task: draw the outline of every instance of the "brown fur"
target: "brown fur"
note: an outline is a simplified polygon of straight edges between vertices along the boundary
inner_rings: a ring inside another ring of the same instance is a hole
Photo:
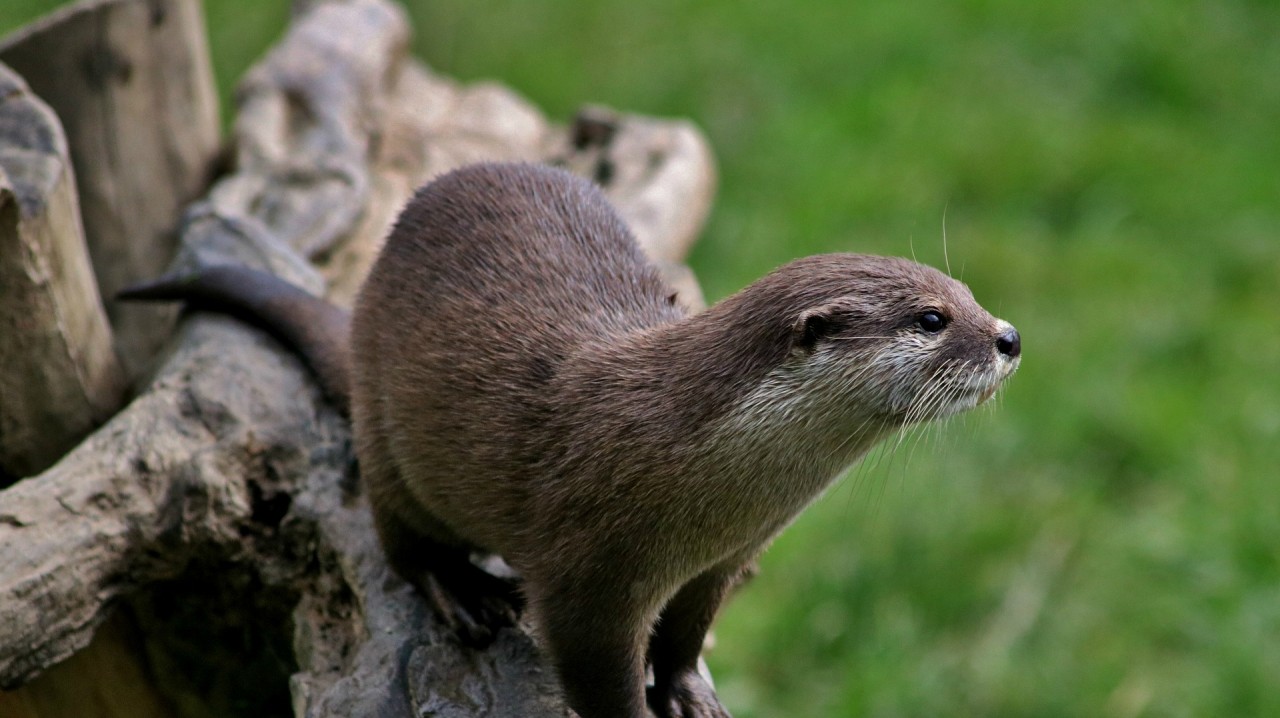
[[[829,254],[792,262],[698,316],[685,317],[610,205],[593,186],[562,171],[529,165],[480,165],[448,174],[419,191],[398,220],[357,301],[351,324],[352,413],[361,468],[384,545],[394,566],[429,593],[454,593],[472,608],[472,624],[495,618],[494,605],[466,596],[476,581],[491,581],[465,563],[470,550],[499,553],[522,574],[525,595],[575,710],[584,718],[638,718],[644,714],[644,667],[649,661],[657,679],[648,701],[660,716],[728,716],[694,669],[703,638],[722,598],[771,538],[874,442],[907,424],[967,409],[983,400],[1017,367],[1017,333],[982,309],[961,283],[905,259]],[[946,329],[932,334],[919,327],[921,314],[932,309],[947,315]],[[344,343],[334,341],[329,353],[343,356]]]

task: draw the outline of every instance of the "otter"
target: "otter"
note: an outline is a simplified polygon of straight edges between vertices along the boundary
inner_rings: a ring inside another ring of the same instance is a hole
[[[729,716],[696,668],[706,634],[723,599],[774,536],[878,441],[908,426],[968,410],[989,398],[1020,363],[1020,338],[1013,326],[985,312],[965,285],[932,268],[903,259],[854,254],[819,255],[791,262],[701,313],[690,316],[677,303],[601,190],[566,171],[530,164],[480,164],[454,171],[419,189],[399,216],[349,315],[268,274],[222,266],[128,290],[129,299],[184,299],[265,325],[304,356],[331,397],[350,410],[360,471],[389,563],[474,637],[510,618],[522,600],[561,679],[568,703],[581,718],[643,718],[647,705],[662,718]],[[518,589],[479,569],[470,560],[473,551],[498,554],[520,574]]]

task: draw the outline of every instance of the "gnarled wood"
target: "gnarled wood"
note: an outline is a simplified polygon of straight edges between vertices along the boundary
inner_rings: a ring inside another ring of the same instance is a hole
[[[175,639],[153,597],[196,572],[242,578],[273,598],[258,610],[267,631],[287,630],[279,616],[292,616],[289,690],[295,716],[564,716],[557,683],[527,632],[508,628],[484,651],[462,647],[409,586],[389,572],[375,538],[368,509],[354,484],[348,427],[323,400],[299,362],[259,332],[222,317],[196,315],[181,325],[158,376],[136,401],[46,473],[0,492],[0,687],[20,684],[83,646],[116,602],[127,604],[158,655]],[[527,101],[495,85],[464,86],[437,75],[404,55],[407,30],[402,12],[382,0],[312,3],[275,50],[249,75],[236,128],[238,168],[185,213],[179,267],[233,261],[270,269],[312,291],[348,302],[392,220],[414,187],[442,171],[476,160],[519,158],[615,168],[604,184],[640,237],[665,238],[683,215],[693,228],[705,213],[711,185],[685,195],[655,187],[676,177],[712,178],[706,143],[687,125],[620,116],[611,139],[590,147],[576,146],[566,128],[553,127]],[[243,666],[209,665],[204,670],[233,672]],[[199,607],[211,591],[199,591],[188,600]],[[213,607],[199,615],[216,622],[220,612]]]
[[[55,116],[10,69],[0,63],[0,337],[0,486],[6,485],[5,477],[28,476],[46,468],[118,408],[124,397],[123,374],[112,348],[111,333],[86,251],[72,170],[62,130]]]
[[[76,170],[85,229],[99,285],[108,299],[123,287],[163,271],[176,250],[176,228],[182,208],[205,189],[219,144],[218,112],[200,0],[91,0],[70,5],[0,42],[0,60],[13,67],[62,119]],[[175,312],[171,308],[126,305],[107,299],[106,306],[116,331],[117,350],[129,376],[134,378],[170,333]]]

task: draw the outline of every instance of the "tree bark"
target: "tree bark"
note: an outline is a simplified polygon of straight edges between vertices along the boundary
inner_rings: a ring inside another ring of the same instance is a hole
[[[243,687],[267,672],[287,681],[290,710],[297,716],[564,716],[557,682],[525,629],[506,629],[484,650],[467,649],[385,563],[355,479],[348,426],[322,398],[298,361],[262,334],[223,317],[195,314],[181,324],[159,372],[137,399],[51,469],[0,493],[0,686],[14,688],[84,647],[114,607],[123,607],[145,636],[149,665],[173,706],[201,702],[210,716],[231,699],[208,684]],[[313,2],[294,22],[282,42],[245,78],[235,130],[236,168],[184,214],[177,268],[235,262],[266,269],[339,302],[349,302],[394,217],[415,186],[448,169],[479,160],[520,159],[552,162],[579,169],[600,181],[650,253],[681,273],[678,262],[706,214],[715,179],[709,149],[690,124],[610,114],[603,121],[610,131],[584,142],[582,117],[569,128],[553,126],[528,102],[495,84],[465,86],[436,74],[406,55],[408,28],[402,11],[382,0]],[[288,647],[268,671],[238,651],[218,662],[214,648],[190,634],[235,619],[238,635],[262,633],[261,645]],[[201,655],[199,684],[183,656]]]
[[[90,254],[116,332],[117,350],[129,377],[136,378],[170,333],[176,313],[172,308],[119,303],[111,299],[119,289],[162,272],[175,253],[177,238],[176,229],[182,208],[206,189],[219,143],[218,110],[200,0],[94,0],[71,5],[5,39],[0,46],[0,61],[7,62],[62,119],[74,161]]]
[[[112,335],[86,252],[72,169],[61,127],[50,108],[33,95],[19,76],[0,63],[0,335],[0,461],[0,487],[9,484],[9,478],[31,475],[48,467],[118,408],[124,397],[123,373],[112,348]]]

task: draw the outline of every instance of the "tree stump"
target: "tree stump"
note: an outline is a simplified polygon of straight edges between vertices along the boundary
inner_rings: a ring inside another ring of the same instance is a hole
[[[31,715],[69,685],[90,691],[84,669],[42,692],[42,684],[77,662],[101,625],[112,656],[132,655],[150,691],[136,714],[351,716],[565,716],[558,684],[526,629],[506,629],[483,651],[463,646],[383,560],[356,477],[348,427],[311,382],[301,363],[262,333],[223,317],[193,313],[179,325],[154,376],[136,399],[51,467],[0,492],[0,689],[26,688],[0,696],[0,714]],[[691,307],[701,304],[696,283],[680,262],[707,214],[715,175],[706,141],[692,125],[587,108],[567,127],[551,124],[527,101],[497,84],[458,84],[408,57],[405,14],[384,0],[335,0],[305,4],[281,41],[243,81],[234,133],[234,168],[183,214],[176,269],[233,261],[272,271],[343,304],[350,301],[397,211],[415,187],[445,170],[480,160],[520,159],[561,164],[599,181]]]
[[[118,408],[125,397],[123,375],[112,346],[112,335],[86,251],[76,191],[65,139],[56,117],[9,68],[0,63],[0,307],[6,308],[0,316],[0,421],[0,486],[10,482],[5,477],[25,476],[45,469]]]
[[[89,250],[116,334],[116,348],[129,376],[136,379],[170,333],[176,313],[174,308],[118,303],[112,298],[119,289],[162,272],[175,253],[180,212],[206,188],[219,147],[218,110],[200,0],[94,0],[70,5],[0,41],[0,61],[9,64],[58,115],[65,128],[75,169]]]

